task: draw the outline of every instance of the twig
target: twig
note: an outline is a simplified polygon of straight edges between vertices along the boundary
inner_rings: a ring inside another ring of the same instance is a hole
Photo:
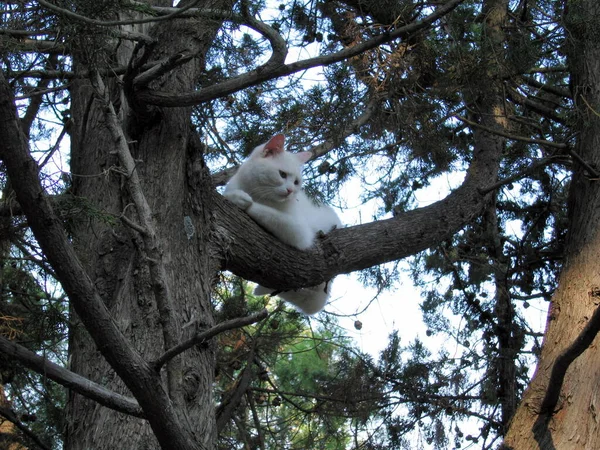
[[[216,416],[217,432],[221,432],[229,421],[243,396],[246,393],[255,373],[252,369],[253,361],[256,349],[256,345],[253,345],[246,360],[246,365],[237,383],[233,392],[224,399],[217,409]]]
[[[330,65],[358,55],[399,38],[407,36],[427,28],[440,18],[447,14],[465,0],[451,0],[436,8],[430,15],[421,20],[382,34],[358,44],[327,55],[319,56],[288,64],[279,63],[279,56],[272,55],[268,62],[250,71],[198,91],[175,93],[147,91],[142,91],[138,93],[139,100],[156,106],[177,107],[197,105],[216,98],[222,97],[259,83],[289,75],[315,67]],[[273,48],[273,53],[278,54],[277,48]]]
[[[108,408],[136,417],[145,417],[142,411],[136,400],[121,395],[111,391],[100,385],[90,380],[49,361],[20,345],[1,336],[0,337],[0,352],[4,355],[19,362],[26,367],[86,397],[91,399]]]
[[[494,129],[477,123],[456,114],[454,117],[467,124],[470,126],[480,129],[484,131],[504,137],[508,139],[534,144],[555,148],[562,149],[567,149],[568,145],[564,143],[558,143],[550,141],[539,139],[534,139],[521,136],[513,135],[509,133],[502,131],[498,129]]]
[[[38,3],[45,8],[53,11],[68,18],[88,24],[93,25],[107,27],[114,27],[124,25],[142,24],[168,20],[172,19],[195,6],[200,0],[196,0],[168,15],[159,17],[155,17],[144,19],[137,19],[117,21],[105,21],[94,19],[84,16],[78,14],[63,8],[57,6],[44,0],[38,0]]]
[[[195,345],[200,344],[217,335],[228,330],[238,328],[252,324],[264,319],[268,316],[268,311],[264,308],[262,311],[246,317],[232,319],[218,324],[208,330],[197,333],[195,336],[181,343],[167,351],[151,364],[157,372],[164,364],[172,358]]]
[[[559,159],[561,157],[552,157],[544,158],[534,163],[530,166],[519,172],[509,177],[503,179],[489,186],[479,189],[479,192],[484,195],[497,189],[507,184],[511,183],[520,179],[533,172],[537,169],[546,166]]]

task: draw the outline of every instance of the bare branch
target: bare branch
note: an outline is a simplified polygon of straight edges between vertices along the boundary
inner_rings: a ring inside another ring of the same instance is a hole
[[[312,153],[310,160],[316,159],[326,154],[333,149],[338,147],[345,139],[359,131],[360,127],[367,123],[373,115],[378,104],[378,99],[374,98],[367,104],[364,112],[354,120],[348,124],[334,137],[320,144],[306,150]],[[236,165],[212,174],[212,181],[215,186],[221,186],[226,184],[235,173],[239,166]]]
[[[559,155],[554,157],[544,158],[536,161],[528,167],[523,170],[518,172],[512,176],[499,180],[498,182],[480,189],[481,194],[486,194],[495,190],[507,184],[511,183],[520,179],[530,174],[539,168],[544,167],[558,161],[562,158]]]
[[[69,88],[69,84],[65,84],[63,85],[51,88],[43,89],[36,88],[33,92],[15,97],[15,100],[21,100],[33,97],[39,96],[50,93],[63,91]]]
[[[57,6],[44,0],[38,0],[38,3],[45,8],[53,11],[58,14],[83,23],[104,27],[114,27],[124,25],[142,24],[170,20],[180,15],[184,12],[194,7],[200,0],[194,0],[187,5],[166,16],[141,19],[122,20],[112,21],[105,21],[94,19],[84,16],[78,14],[63,8]]]
[[[234,14],[232,11],[222,11],[206,9],[188,8],[184,10],[178,8],[154,6],[150,7],[153,12],[164,18],[176,14],[181,18],[200,17],[228,21],[244,25],[263,35],[270,42],[273,52],[269,62],[274,63],[278,62],[283,63],[287,54],[287,45],[285,41],[275,29],[267,24],[256,19],[250,15],[246,4],[242,1],[243,15]],[[147,8],[146,4],[134,1],[133,4],[142,5]]]
[[[431,26],[434,22],[457,7],[464,0],[450,0],[428,16],[421,20],[382,34],[376,37],[353,46],[328,55],[320,56],[288,64],[282,64],[273,60],[273,57],[265,64],[251,71],[212,86],[207,87],[199,91],[180,93],[157,92],[148,90],[143,90],[136,93],[138,100],[150,104],[167,107],[176,107],[196,105],[217,98],[222,97],[254,85],[315,67],[328,65],[339,62],[362,53],[399,38],[404,37]]]
[[[218,324],[208,330],[197,333],[195,336],[184,342],[170,349],[158,358],[152,365],[157,371],[168,361],[177,355],[194,346],[202,343],[223,332],[252,324],[264,319],[268,316],[268,311],[264,308],[262,311],[246,317],[232,319]]]
[[[144,415],[139,405],[135,399],[126,397],[111,391],[96,383],[90,380],[53,363],[16,343],[0,336],[0,351],[6,356],[16,360],[25,366],[46,377],[66,387],[111,409],[130,415],[142,418]]]
[[[507,138],[507,139],[519,141],[558,149],[567,149],[568,145],[564,143],[560,143],[539,139],[534,139],[510,134],[499,129],[493,129],[469,120],[464,117],[457,115],[453,116],[472,127],[478,128],[497,135]]]
[[[222,431],[225,426],[229,421],[242,398],[246,392],[255,373],[253,369],[253,362],[256,350],[256,345],[253,345],[248,354],[246,361],[246,365],[233,390],[233,392],[224,399],[217,409],[216,414],[217,431]]]

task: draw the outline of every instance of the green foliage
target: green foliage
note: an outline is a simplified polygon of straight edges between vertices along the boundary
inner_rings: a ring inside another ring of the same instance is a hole
[[[67,330],[67,303],[53,279],[47,277],[42,263],[34,264],[29,256],[15,249],[10,254],[6,254],[0,263],[0,335],[16,342],[25,347],[58,363],[64,363],[66,350],[65,342]],[[52,443],[52,448],[60,448],[64,421],[65,391],[63,387],[54,384],[43,375],[32,373],[22,366],[0,355],[0,382],[4,387],[4,392],[14,412],[43,442]]]
[[[428,338],[403,345],[399,332],[391,333],[388,344],[378,357],[362,354],[330,315],[309,319],[275,301],[253,296],[245,282],[224,275],[215,293],[216,321],[235,319],[269,307],[269,320],[219,336],[216,395],[221,407],[229,402],[246,369],[252,372],[251,380],[220,436],[220,448],[338,449],[343,448],[462,448],[470,444],[493,449],[507,422],[506,396],[520,398],[541,343],[528,323],[528,308],[551,298],[561,266],[567,219],[567,195],[572,158],[556,144],[570,143],[573,113],[564,53],[576,40],[598,34],[598,15],[570,13],[572,36],[564,34],[561,3],[548,0],[510,1],[500,47],[493,47],[485,1],[467,0],[431,29],[375,48],[351,59],[279,80],[271,80],[195,107],[192,120],[201,139],[207,143],[206,161],[214,173],[240,163],[254,147],[275,133],[284,131],[290,150],[322,149],[325,143],[333,149],[306,168],[306,189],[311,196],[338,205],[369,203],[375,219],[386,219],[417,207],[427,188],[443,180],[456,187],[472,160],[481,128],[468,125],[461,117],[477,124],[481,97],[495,85],[502,94],[501,112],[511,139],[504,139],[499,179],[506,182],[498,187],[484,214],[450,239],[411,259],[410,274],[424,296],[421,305]],[[3,26],[42,38],[44,29],[61,51],[34,53],[26,39],[3,34],[0,56],[24,117],[37,89],[43,90],[42,114],[28,127],[33,154],[43,165],[44,185],[50,194],[64,194],[55,203],[67,228],[95,221],[116,225],[119,218],[69,194],[69,179],[48,162],[61,159],[55,127],[68,129],[86,118],[70,118],[67,78],[58,76],[45,82],[24,72],[33,69],[61,73],[72,69],[69,52],[74,49],[90,67],[118,73],[112,50],[126,44],[110,34],[111,28],[94,26],[52,14],[34,2],[12,3],[3,8]],[[3,218],[0,227],[1,255],[0,332],[57,362],[63,361],[68,306],[23,218]],[[296,1],[292,3],[244,2],[235,5],[232,13],[260,18],[280,33],[293,51],[288,58],[303,58],[350,48],[428,14],[435,3],[375,1],[341,2]],[[205,71],[197,86],[202,89],[257,68],[268,60],[272,48],[267,38],[236,21],[225,21],[205,59]],[[38,416],[31,429],[59,447],[64,392],[41,377],[0,359],[2,380],[17,412]],[[118,2],[53,2],[91,19],[112,20],[130,10],[155,16],[147,5]],[[360,280],[380,291],[393,288],[401,273],[396,262],[362,271]],[[354,199],[340,198],[339,191],[353,183],[361,187]],[[3,200],[13,198],[1,166]],[[465,420],[477,421],[478,433],[463,431]],[[501,386],[509,382],[517,386],[511,394],[502,391]],[[434,353],[426,346],[432,342],[445,348]],[[569,0],[568,6],[577,10],[578,2]]]

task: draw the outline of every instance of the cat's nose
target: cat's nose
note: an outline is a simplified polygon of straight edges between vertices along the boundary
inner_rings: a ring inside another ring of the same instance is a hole
[[[290,195],[293,191],[291,188],[287,188],[287,195]]]

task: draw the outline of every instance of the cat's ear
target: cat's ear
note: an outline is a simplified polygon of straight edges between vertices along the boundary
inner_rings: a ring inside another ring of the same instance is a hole
[[[312,152],[307,151],[303,152],[295,153],[295,154],[299,161],[303,164],[310,160],[312,156]]]
[[[284,144],[285,138],[283,134],[277,134],[270,139],[263,147],[262,153],[264,157],[272,156],[284,152]]]

